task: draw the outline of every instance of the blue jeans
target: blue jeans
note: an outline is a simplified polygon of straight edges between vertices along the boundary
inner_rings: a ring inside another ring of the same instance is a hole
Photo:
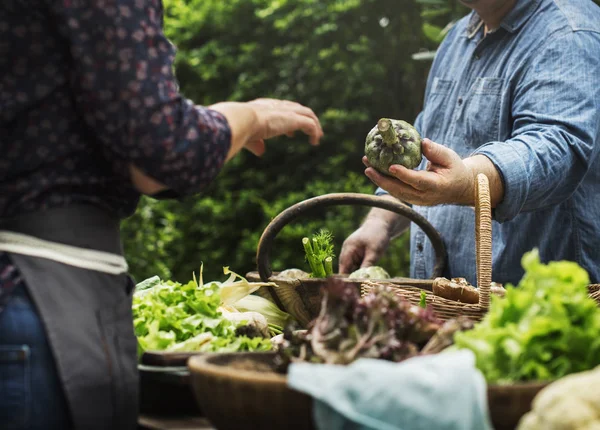
[[[67,430],[72,428],[67,404],[42,322],[28,294],[24,285],[19,285],[12,293],[10,299],[0,314],[0,427],[4,430]]]

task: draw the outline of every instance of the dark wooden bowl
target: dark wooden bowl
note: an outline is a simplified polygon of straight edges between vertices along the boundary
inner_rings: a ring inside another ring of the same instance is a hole
[[[220,430],[253,430],[270,429],[311,430],[315,428],[312,419],[312,400],[309,396],[291,389],[287,386],[287,379],[285,375],[275,373],[272,365],[274,352],[264,353],[233,353],[215,354],[191,357],[188,363],[191,372],[192,384],[197,402],[207,418]],[[493,385],[488,387],[488,404],[491,420],[495,430],[514,430],[522,417],[530,410],[533,399],[547,383],[524,383],[505,386]],[[257,364],[263,367],[264,371],[239,369],[240,363]]]
[[[272,365],[274,353],[265,353],[233,353],[209,354],[190,358],[188,364],[191,374],[192,386],[199,406],[208,420],[219,430],[266,430],[275,429],[298,430],[315,430],[312,419],[312,400],[309,396],[288,388],[286,376],[275,373]],[[242,369],[245,364],[262,366],[265,371]]]
[[[532,409],[532,404],[533,400],[538,393],[550,383],[537,383],[525,383],[506,385],[494,385],[488,386],[488,401],[490,417],[495,430],[514,430],[523,416]]]
[[[169,416],[202,416],[202,411],[198,408],[198,404],[195,400],[191,385],[189,370],[185,367],[173,367],[151,366],[140,364],[138,368],[140,377],[139,385],[140,389],[139,407],[142,414]]]

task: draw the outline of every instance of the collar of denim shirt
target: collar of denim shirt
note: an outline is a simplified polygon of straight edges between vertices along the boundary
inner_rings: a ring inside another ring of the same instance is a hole
[[[502,21],[500,26],[510,33],[517,32],[533,14],[541,2],[543,0],[517,0],[513,8]],[[483,24],[483,23],[479,15],[473,10],[470,14],[469,22],[466,28],[466,32],[465,36],[470,39],[475,36]]]

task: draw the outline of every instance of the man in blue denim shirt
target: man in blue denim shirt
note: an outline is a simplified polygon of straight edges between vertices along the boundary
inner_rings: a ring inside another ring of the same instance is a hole
[[[479,172],[489,176],[494,219],[493,230],[493,281],[516,284],[524,274],[519,261],[524,253],[537,246],[543,261],[566,259],[577,262],[589,271],[592,282],[600,282],[600,105],[600,8],[590,0],[461,0],[474,10],[454,26],[440,47],[431,69],[426,90],[424,107],[414,124],[424,138],[423,151],[429,163],[414,171],[398,166],[390,168],[395,178],[383,177],[370,167],[364,172],[379,188],[377,192],[383,198],[396,198],[413,205],[443,236],[449,255],[445,277],[463,276],[473,284],[476,280],[473,201],[474,176]],[[340,271],[345,274],[359,266],[373,265],[385,250],[391,237],[406,226],[396,215],[382,209],[373,209],[362,226],[345,241],[340,258]],[[411,277],[419,278],[431,277],[435,252],[422,230],[413,225],[411,231]]]

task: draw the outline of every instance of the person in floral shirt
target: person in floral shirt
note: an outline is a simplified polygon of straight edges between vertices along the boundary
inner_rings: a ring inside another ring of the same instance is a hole
[[[0,230],[5,230],[12,221],[77,205],[89,206],[118,221],[134,212],[141,193],[160,198],[177,198],[199,193],[215,179],[225,163],[244,148],[260,156],[265,150],[265,140],[301,131],[308,135],[311,144],[318,144],[323,134],[318,118],[311,109],[290,101],[263,99],[242,103],[225,102],[206,107],[194,104],[180,93],[173,69],[175,50],[162,31],[162,5],[160,0],[3,0],[0,8]],[[38,298],[12,253],[0,252],[0,399],[0,420],[3,429],[117,428],[114,421],[89,420],[75,403],[77,397],[93,396],[92,390],[77,392],[64,389],[68,366],[58,361],[57,346],[46,336],[56,318],[64,324],[79,324],[72,315],[57,315],[53,318],[39,317],[47,301]],[[46,273],[47,288],[53,287],[53,273]],[[72,354],[77,354],[77,345],[73,345]],[[26,366],[29,379],[23,378]],[[43,216],[34,222],[43,222]]]

